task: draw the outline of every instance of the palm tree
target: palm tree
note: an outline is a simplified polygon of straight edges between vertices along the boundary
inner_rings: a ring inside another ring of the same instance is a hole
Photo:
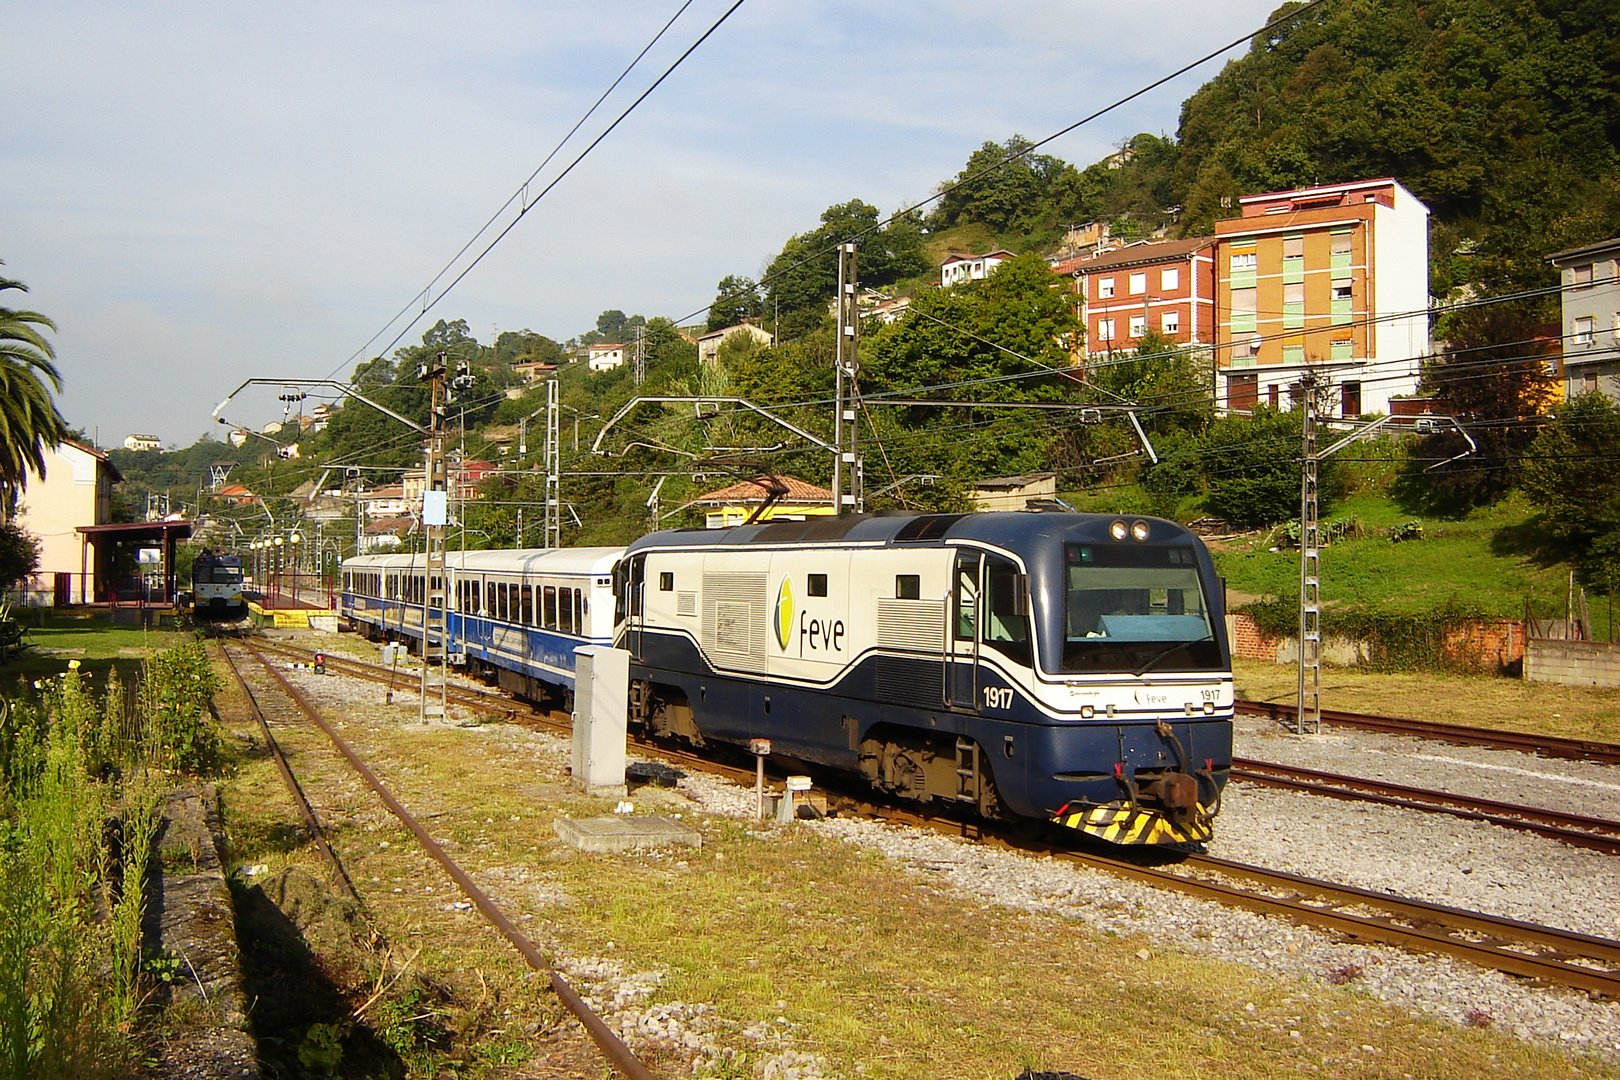
[[[26,485],[29,471],[45,474],[44,451],[58,445],[67,434],[67,424],[56,407],[51,393],[61,391],[61,375],[52,362],[55,350],[38,328],[56,330],[54,323],[42,313],[0,306],[0,520]],[[0,292],[8,290],[28,291],[21,282],[0,277]]]

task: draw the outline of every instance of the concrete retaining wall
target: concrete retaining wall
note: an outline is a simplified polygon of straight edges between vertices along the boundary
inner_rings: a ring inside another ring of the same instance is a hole
[[[1601,642],[1571,641],[1533,638],[1526,643],[1523,672],[1525,680],[1577,686],[1620,687],[1620,644]]]
[[[1449,666],[1498,673],[1517,674],[1515,665],[1526,656],[1526,625],[1517,619],[1465,624],[1449,631],[1439,646],[1442,660]],[[1281,637],[1265,633],[1249,614],[1235,613],[1226,615],[1228,636],[1234,657],[1286,664],[1297,663],[1297,642],[1293,636]],[[1321,652],[1323,662],[1338,666],[1355,666],[1369,662],[1372,657],[1371,643],[1329,634],[1324,640]]]

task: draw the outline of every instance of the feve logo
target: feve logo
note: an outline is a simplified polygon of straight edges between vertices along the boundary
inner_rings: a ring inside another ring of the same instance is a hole
[[[784,575],[780,585],[774,611],[774,631],[780,648],[785,652],[793,628],[794,614],[794,602],[790,582],[790,576]]]

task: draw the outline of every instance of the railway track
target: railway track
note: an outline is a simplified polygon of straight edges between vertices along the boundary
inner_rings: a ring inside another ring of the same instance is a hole
[[[1046,835],[1030,837],[945,815],[871,804],[868,793],[849,796],[848,805],[867,815],[1034,852],[1189,895],[1330,930],[1354,940],[1392,945],[1422,953],[1442,953],[1480,966],[1620,1000],[1620,942],[1338,884],[1201,855],[1188,856],[1173,867],[1145,866],[1123,857],[1076,850]],[[531,708],[494,692],[451,685],[450,696],[457,704],[558,731],[570,730],[565,715]],[[692,769],[720,774],[743,784],[753,783],[753,771],[722,764],[659,744],[642,744],[648,751]],[[398,681],[398,675],[372,664],[327,655],[327,670],[380,682]],[[277,642],[266,647],[307,662],[312,652]]]
[[[1460,795],[1262,761],[1234,758],[1231,776],[1235,780],[1349,800],[1365,801],[1482,821],[1611,854],[1620,854],[1620,822]]]
[[[255,641],[221,642],[221,650],[245,695],[277,762],[279,770],[340,887],[358,900],[347,873],[326,842],[316,816],[272,734],[257,694],[244,676],[230,651],[239,648],[258,663],[301,714],[321,729],[352,768],[361,776],[399,821],[414,835],[422,848],[444,868],[478,912],[515,947],[532,969],[547,978],[560,1003],[574,1015],[614,1069],[630,1080],[656,1080],[653,1074],[546,960],[534,944],[507,917],[460,866],[437,843],[324,718],[319,709],[266,658]],[[275,651],[286,653],[285,646]]]
[[[1410,735],[1457,745],[1480,746],[1537,754],[1541,756],[1608,764],[1620,764],[1620,745],[1589,740],[1571,739],[1545,735],[1323,709],[1321,713],[1322,722],[1329,725],[1383,733]],[[1240,700],[1235,703],[1237,712],[1246,715],[1264,716],[1278,723],[1292,722],[1297,708],[1289,704]]]

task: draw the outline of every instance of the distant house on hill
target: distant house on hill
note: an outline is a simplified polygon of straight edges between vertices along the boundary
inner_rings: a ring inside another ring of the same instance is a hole
[[[698,354],[700,362],[706,364],[718,364],[718,352],[723,343],[739,335],[746,335],[761,345],[769,346],[774,340],[771,334],[750,323],[741,323],[704,334],[697,339]]]
[[[625,362],[625,345],[621,343],[600,343],[588,346],[588,365],[591,371],[600,372],[615,369]]]
[[[722,528],[742,524],[764,504],[769,503],[760,515],[760,520],[798,520],[808,516],[823,516],[833,514],[833,496],[831,491],[792,477],[778,476],[743,481],[701,496],[690,505],[706,509],[706,525],[710,528]]]
[[[983,279],[1001,263],[1016,257],[1014,253],[1000,249],[981,255],[965,255],[953,253],[941,263],[941,287],[949,287],[966,281]]]
[[[530,383],[541,380],[555,372],[557,368],[557,364],[536,360],[516,362],[512,364],[512,370]]]
[[[123,441],[123,448],[134,451],[162,450],[162,441],[155,436],[144,434],[129,434]]]

